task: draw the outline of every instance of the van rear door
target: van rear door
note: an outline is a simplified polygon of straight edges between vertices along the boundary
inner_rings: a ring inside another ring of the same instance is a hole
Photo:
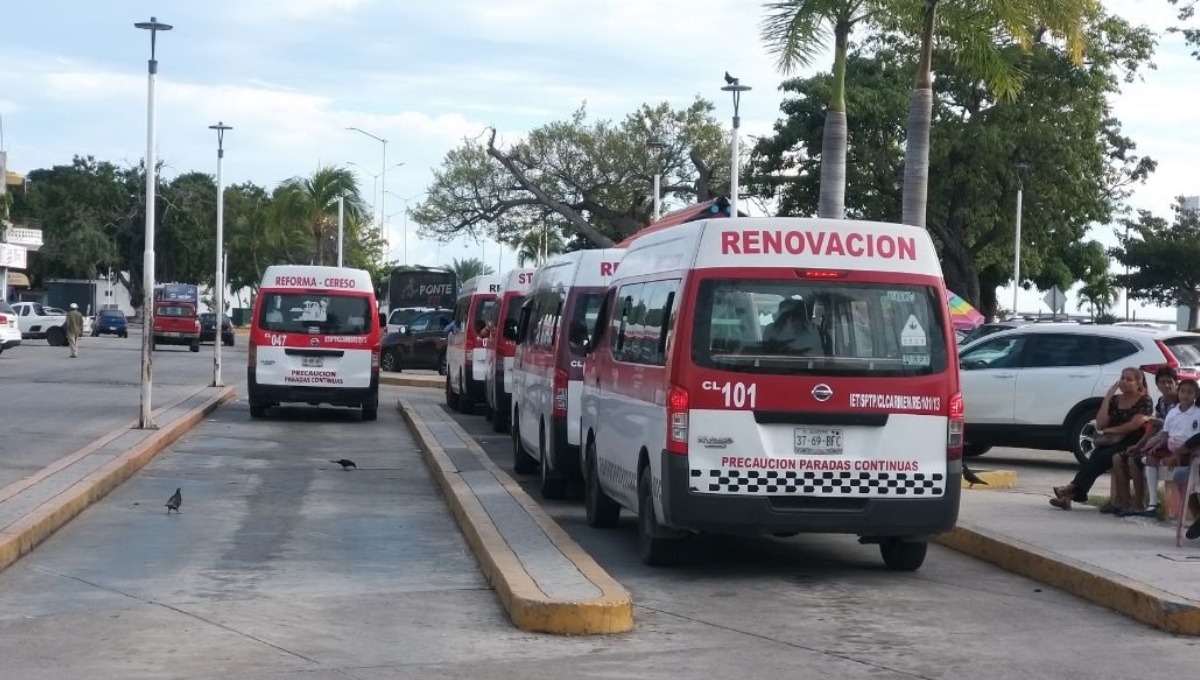
[[[949,413],[961,404],[949,351],[952,346],[939,282],[931,279],[914,284],[913,277],[864,272],[843,272],[827,280],[805,278],[796,270],[766,269],[709,274],[695,284],[695,308],[689,351],[677,360],[676,380],[687,390],[688,416],[684,433],[673,427],[669,439],[685,435],[692,490],[699,493],[859,497],[937,498],[946,491]]]
[[[256,381],[261,384],[324,387],[369,388],[372,376],[372,337],[374,321],[369,295],[327,290],[292,290],[261,290],[262,300],[258,325],[264,335],[257,348],[258,358]]]

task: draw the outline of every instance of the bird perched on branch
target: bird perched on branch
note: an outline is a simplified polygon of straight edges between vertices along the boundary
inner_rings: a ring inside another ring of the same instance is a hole
[[[182,504],[181,488],[177,488],[173,495],[167,500],[166,506],[168,510],[168,515],[173,510],[179,513],[179,509]]]
[[[341,465],[344,470],[348,470],[352,468],[357,469],[355,462],[351,460],[345,458],[337,460],[330,460],[330,462]]]

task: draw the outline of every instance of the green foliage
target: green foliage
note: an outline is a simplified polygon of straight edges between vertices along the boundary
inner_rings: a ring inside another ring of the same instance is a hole
[[[1163,306],[1186,306],[1192,309],[1189,327],[1197,326],[1197,310],[1200,306],[1200,233],[1200,215],[1184,208],[1181,198],[1174,207],[1174,219],[1170,222],[1145,210],[1139,210],[1137,218],[1121,220],[1128,233],[1119,235],[1120,246],[1111,252],[1117,261],[1130,268],[1130,273],[1117,275],[1114,280],[1131,298],[1143,300]]]
[[[461,260],[457,258],[453,258],[452,263],[449,268],[457,275],[460,282],[465,282],[474,277],[484,275],[493,274],[494,270],[478,258],[470,257]]]
[[[1195,16],[1197,0],[1167,0],[1172,5],[1177,7],[1177,17],[1179,24],[1168,29],[1168,32],[1182,35],[1187,45],[1193,49],[1192,56],[1200,60],[1200,28],[1193,27],[1191,23]]]
[[[713,115],[713,104],[699,98],[686,108],[674,109],[669,104],[645,105],[619,122],[588,119],[583,106],[567,120],[552,122],[530,131],[523,139],[505,148],[497,145],[494,131],[448,152],[423,200],[411,213],[423,234],[447,240],[462,235],[493,238],[514,247],[523,236],[549,223],[560,227],[563,240],[579,234],[597,245],[608,245],[635,232],[650,220],[653,205],[652,186],[656,168],[661,169],[663,196],[688,203],[709,198],[717,187],[728,186],[729,166],[725,132]],[[653,138],[666,146],[658,151],[647,146]]]
[[[946,58],[938,80],[939,95],[934,109],[929,179],[928,227],[940,249],[948,285],[990,318],[996,309],[995,288],[1011,280],[1016,192],[1022,181],[1017,165],[1025,163],[1022,247],[1022,280],[1044,290],[1055,284],[1065,288],[1100,268],[1105,256],[1100,246],[1083,241],[1090,224],[1108,222],[1121,208],[1131,186],[1153,171],[1154,161],[1136,156],[1133,142],[1121,134],[1120,124],[1111,114],[1108,98],[1118,91],[1121,83],[1149,61],[1154,45],[1152,35],[1117,18],[1107,18],[1092,28],[1090,60],[1078,67],[1063,46],[1038,42],[1027,51],[1013,41],[1002,53],[1025,74],[1020,98],[1013,102],[997,96],[980,78]],[[847,90],[849,133],[846,216],[897,222],[901,216],[906,116],[915,68],[906,47],[890,39],[876,41],[848,58]],[[781,214],[814,214],[817,205],[822,124],[821,105],[829,93],[830,75],[787,81],[782,88],[796,95],[782,103],[784,118],[753,148],[747,187],[757,195],[778,200]]]

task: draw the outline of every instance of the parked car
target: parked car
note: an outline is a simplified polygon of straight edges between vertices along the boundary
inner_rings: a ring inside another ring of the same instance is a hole
[[[210,342],[214,342],[216,334],[215,327],[215,315],[210,312],[206,312],[199,315],[201,327],[200,338],[200,343]],[[221,339],[223,345],[232,347],[235,343],[235,335],[233,325],[231,319],[227,315],[223,315],[223,321]]]
[[[0,300],[0,353],[7,349],[11,349],[21,344],[22,336],[17,319],[17,315],[15,311],[7,302]]]
[[[1146,373],[1152,397],[1157,398],[1153,375],[1162,366],[1172,366],[1183,376],[1200,374],[1200,334],[1126,326],[1063,324],[1028,324],[1018,328],[1001,331],[963,346],[959,353],[961,387],[965,404],[965,455],[976,456],[987,452],[993,446],[1015,446],[1072,452],[1080,462],[1086,461],[1094,446],[1094,420],[1104,395],[1125,367],[1136,366]]]
[[[122,310],[101,310],[96,316],[92,324],[92,330],[91,334],[94,338],[104,334],[112,334],[124,338],[128,337],[128,325],[127,318]]]
[[[10,305],[18,318],[18,324],[23,339],[46,339],[51,346],[63,346],[67,345],[66,332],[66,314],[63,310],[46,306],[36,302],[23,301]],[[92,330],[90,317],[84,316],[83,334],[90,334]]]
[[[152,324],[152,349],[157,349],[159,345],[187,345],[192,352],[199,352],[200,336],[200,325],[194,304],[190,302],[160,301],[156,302]]]
[[[425,312],[407,321],[404,331],[388,333],[381,342],[380,369],[390,372],[399,372],[405,369],[436,369],[440,374],[445,375],[446,369],[446,328],[453,319],[454,310],[443,309]]]

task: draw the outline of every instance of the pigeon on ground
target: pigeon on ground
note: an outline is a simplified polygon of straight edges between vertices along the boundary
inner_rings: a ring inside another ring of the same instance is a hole
[[[988,486],[988,483],[980,478],[974,473],[963,463],[962,470],[962,477],[969,483],[969,487],[973,487],[976,484]]]
[[[344,459],[332,460],[330,462],[341,465],[344,470],[348,470],[351,468],[357,469],[356,464],[351,460],[342,458]]]
[[[179,509],[182,504],[181,488],[177,488],[174,494],[167,501],[166,505],[169,515],[172,509],[179,513]]]

